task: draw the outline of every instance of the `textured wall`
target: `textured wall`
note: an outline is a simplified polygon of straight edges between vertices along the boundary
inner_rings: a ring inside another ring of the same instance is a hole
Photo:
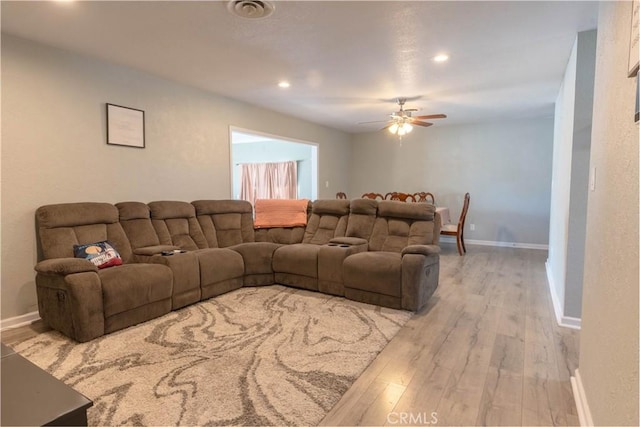
[[[548,267],[552,286],[551,290],[555,294],[554,299],[559,306],[556,310],[564,308],[569,226],[569,218],[571,179],[571,166],[573,134],[577,64],[577,40],[576,38],[565,72],[555,106],[553,157],[550,216]]]
[[[581,318],[583,270],[588,188],[594,77],[595,70],[596,30],[578,33],[566,70],[562,85],[556,102],[555,115],[554,150],[550,221],[549,252],[548,264],[556,308],[561,316]]]
[[[126,68],[4,35],[2,41],[2,319],[34,311],[36,302],[33,266],[37,261],[33,212],[38,206],[51,203],[86,201],[116,202],[126,200],[151,201],[161,199],[189,200],[207,198],[231,198],[229,125],[319,143],[319,182],[330,181],[332,186],[319,188],[319,198],[335,197],[335,193],[347,187],[351,135],[214,95]],[[139,149],[106,145],[106,121],[105,106],[107,102],[146,110],[146,149]]]
[[[457,218],[460,213],[465,192],[470,192],[471,200],[465,230],[465,239],[544,245],[548,243],[553,133],[553,119],[538,119],[416,129],[400,142],[388,132],[377,132],[355,135],[352,155],[353,163],[349,195],[359,196],[366,192],[378,192],[403,191],[407,192],[428,191],[435,194],[437,205],[450,206],[452,218]],[[476,225],[476,231],[469,230],[470,222]]]
[[[635,80],[626,77],[629,51],[631,12],[631,2],[601,2],[599,15],[591,156],[591,166],[597,168],[596,190],[589,193],[583,295],[582,324],[579,369],[593,420],[596,425],[639,425],[638,386],[639,344],[638,340],[639,262],[639,177],[638,173],[639,129],[633,120],[636,88]]]

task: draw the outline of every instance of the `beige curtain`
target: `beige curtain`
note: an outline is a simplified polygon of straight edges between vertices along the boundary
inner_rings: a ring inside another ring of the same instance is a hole
[[[240,164],[241,168],[241,185],[240,198],[249,201],[253,205],[256,199],[297,199],[297,161],[287,161],[289,162],[267,163],[254,163]]]

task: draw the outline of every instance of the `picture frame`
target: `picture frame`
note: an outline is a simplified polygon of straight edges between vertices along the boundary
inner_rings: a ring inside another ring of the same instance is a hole
[[[628,77],[637,77],[640,64],[640,53],[639,34],[640,12],[640,0],[633,0],[632,3],[631,26],[630,36],[629,51]]]
[[[106,104],[107,120],[107,145],[114,145],[138,148],[145,148],[145,112],[142,110],[108,103]]]

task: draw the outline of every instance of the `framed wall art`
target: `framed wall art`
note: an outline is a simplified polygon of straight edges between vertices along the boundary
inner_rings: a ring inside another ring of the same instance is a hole
[[[145,148],[145,138],[144,111],[137,109],[106,103],[107,119],[107,144],[140,148]]]

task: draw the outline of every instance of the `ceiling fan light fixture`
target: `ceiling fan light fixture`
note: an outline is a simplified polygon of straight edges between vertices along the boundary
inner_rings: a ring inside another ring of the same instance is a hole
[[[413,130],[413,126],[406,122],[398,121],[394,123],[393,123],[388,129],[391,134],[394,134],[399,136],[403,136],[409,133]]]
[[[449,59],[449,56],[446,54],[442,53],[437,55],[433,58],[434,62],[440,63],[445,62]]]

